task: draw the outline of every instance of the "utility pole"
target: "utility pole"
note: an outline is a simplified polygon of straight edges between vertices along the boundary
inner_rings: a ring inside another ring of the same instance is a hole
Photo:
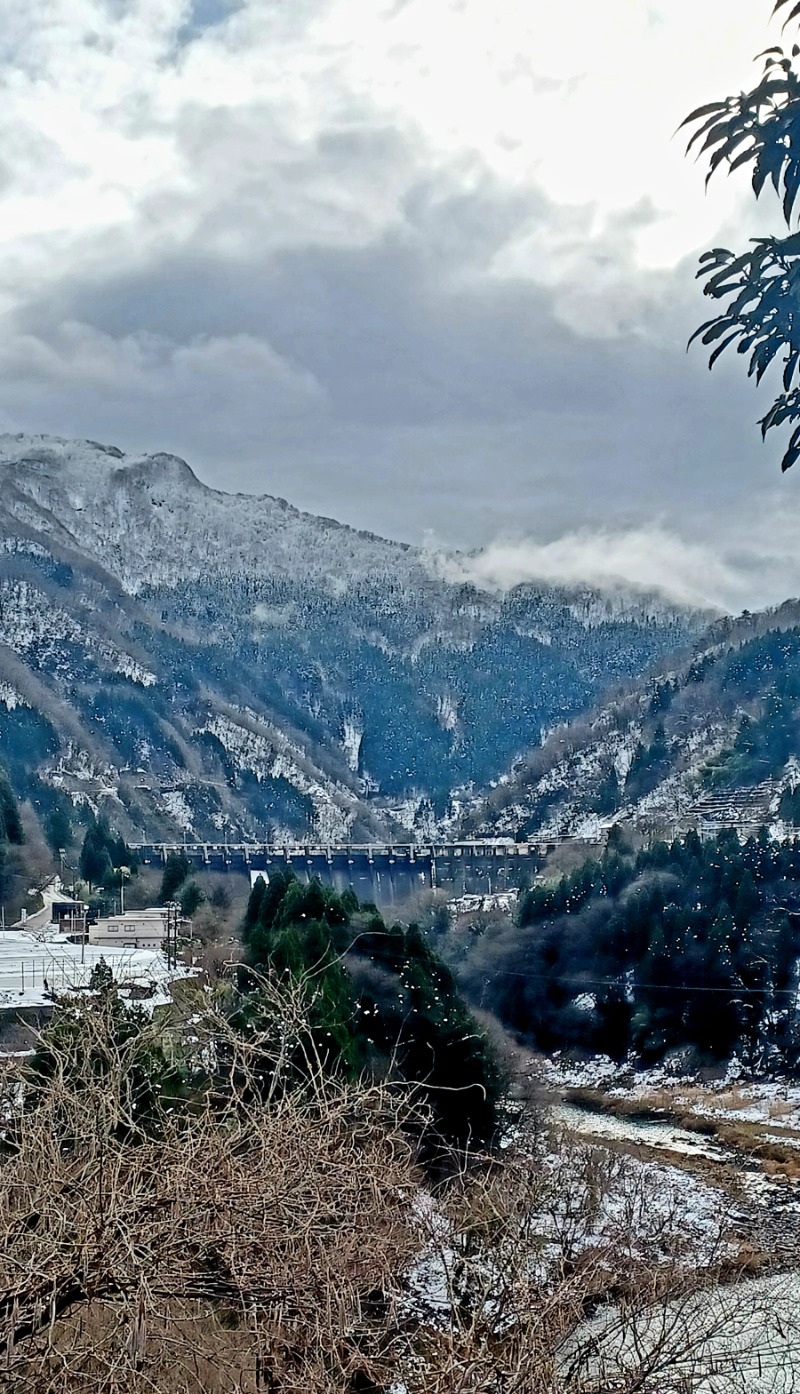
[[[167,916],[166,923],[166,947],[167,967],[177,967],[178,932],[179,916],[179,905],[173,900],[166,905]]]

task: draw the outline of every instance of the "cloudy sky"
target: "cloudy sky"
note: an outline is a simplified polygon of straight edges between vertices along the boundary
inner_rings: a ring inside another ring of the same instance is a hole
[[[708,374],[700,351],[685,355],[686,338],[708,309],[693,278],[698,251],[717,243],[737,246],[774,223],[774,207],[753,208],[745,179],[703,189],[703,170],[686,160],[674,130],[691,107],[746,86],[756,74],[752,56],[780,35],[761,0],[200,0],[0,0],[3,95],[0,118],[0,428],[87,436],[138,450],[170,450],[184,456],[210,485],[284,495],[297,505],[405,540],[484,550],[468,567],[490,584],[540,575],[628,575],[735,607],[772,602],[799,591],[800,474],[779,478],[779,445],[761,446],[755,423],[766,402],[734,362]]]

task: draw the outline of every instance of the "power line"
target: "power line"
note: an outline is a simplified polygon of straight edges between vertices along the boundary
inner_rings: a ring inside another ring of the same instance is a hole
[[[743,986],[738,988],[649,983],[636,980],[631,986],[638,988],[645,988],[661,991],[724,993],[728,995],[757,995],[761,994],[798,996],[798,989],[748,988]],[[588,979],[584,977],[576,978],[525,973],[517,970],[495,969],[492,976],[508,976],[536,982],[547,982],[555,986],[568,985],[583,987],[604,986],[624,987],[619,979]],[[486,982],[491,982],[491,977],[487,977]]]

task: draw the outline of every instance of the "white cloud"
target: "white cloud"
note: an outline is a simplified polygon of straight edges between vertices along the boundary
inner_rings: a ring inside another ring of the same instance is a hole
[[[727,608],[737,584],[736,576],[722,559],[701,546],[689,543],[660,526],[616,531],[582,529],[542,544],[532,539],[494,541],[479,552],[454,559],[444,559],[439,563],[452,580],[461,579],[485,588],[505,590],[527,581],[544,581],[555,584],[612,586],[628,584],[639,588],[663,590],[679,602]]]
[[[504,590],[530,580],[569,585],[592,584],[602,587],[626,586],[662,592],[679,603],[712,607],[733,612],[775,604],[800,593],[800,571],[796,551],[797,528],[800,523],[800,509],[787,519],[785,507],[775,511],[773,502],[760,509],[746,538],[734,532],[710,545],[690,540],[665,527],[653,525],[615,531],[584,528],[543,544],[532,539],[496,540],[476,553],[454,557],[439,553],[430,542],[431,561],[451,579],[467,581],[483,588]]]
[[[5,51],[6,89],[0,127],[8,180],[0,198],[0,247],[19,273],[27,258],[38,276],[60,274],[91,232],[117,231],[120,242],[105,255],[124,261],[206,230],[213,240],[227,220],[231,250],[249,231],[239,215],[250,199],[253,233],[260,245],[328,239],[358,242],[402,221],[402,198],[424,168],[466,186],[488,176],[512,190],[539,188],[557,203],[585,209],[562,274],[572,277],[580,248],[600,250],[616,212],[650,199],[659,216],[631,232],[630,247],[643,264],[672,265],[738,210],[736,187],[719,181],[708,199],[671,132],[690,105],[748,79],[750,55],[763,35],[748,3],[674,0],[643,6],[624,0],[567,0],[556,7],[514,0],[327,0],[287,8],[270,0],[251,0],[183,47],[177,42],[192,11],[188,0],[129,0],[122,6],[98,0],[35,0],[16,11]],[[352,139],[380,129],[393,130],[412,158],[379,165],[354,159],[344,172],[325,157],[325,138]],[[534,278],[550,279],[560,254],[527,231],[508,252],[505,267]],[[47,259],[57,241],[60,253],[55,267]]]

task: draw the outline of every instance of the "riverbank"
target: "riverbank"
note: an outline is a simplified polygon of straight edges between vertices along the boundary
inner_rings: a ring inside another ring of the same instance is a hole
[[[549,1126],[588,1143],[647,1162],[657,1160],[671,1172],[691,1177],[695,1186],[721,1197],[741,1265],[751,1274],[794,1270],[800,1261],[800,1086],[790,1081],[747,1081],[725,1077],[707,1080],[671,1078],[663,1071],[636,1072],[615,1067],[612,1062],[592,1061],[582,1065],[540,1058],[531,1060],[526,1074],[532,1102],[543,1110]]]

